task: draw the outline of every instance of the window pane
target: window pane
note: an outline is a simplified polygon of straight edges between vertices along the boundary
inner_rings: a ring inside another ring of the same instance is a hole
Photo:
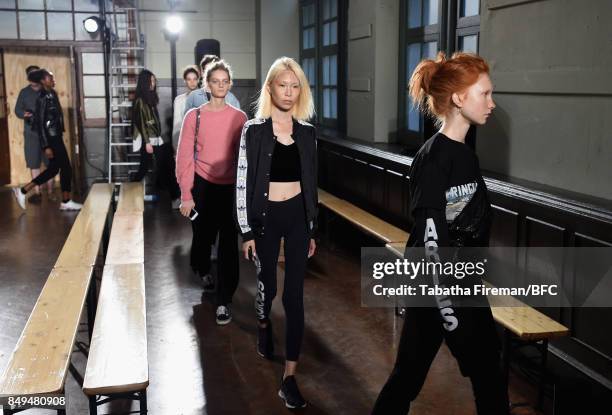
[[[84,96],[96,96],[101,97],[105,96],[104,76],[86,75],[88,76],[83,76],[83,90]]]
[[[302,64],[303,69],[306,76],[311,87],[315,85],[314,61],[314,58],[305,58],[307,59],[303,59]]]
[[[438,42],[434,41],[432,42],[428,42],[423,44],[422,55],[421,55],[423,59],[426,58],[435,58],[435,57],[437,53],[437,43]]]
[[[326,88],[323,91],[323,114],[324,118],[331,118],[331,98],[330,89]]]
[[[414,70],[421,59],[421,44],[419,43],[408,44],[407,57],[407,72],[406,74],[407,84]],[[406,126],[408,130],[419,131],[420,127],[420,116],[418,111],[413,107],[413,103],[410,97],[406,94],[407,97],[406,102]]]
[[[314,48],[315,44],[314,36],[315,28],[310,28],[303,31],[303,49],[309,49]]]
[[[45,39],[45,27],[44,12],[20,12],[19,15],[20,39]]]
[[[461,0],[460,11],[460,17],[463,17],[477,15],[479,14],[479,6],[480,0]]]
[[[15,8],[15,0],[0,0],[0,7],[3,8]]]
[[[47,3],[47,10],[71,10],[72,8],[72,1],[70,0],[47,0],[46,5]]]
[[[103,59],[103,53],[82,53],[82,65],[84,74],[104,74]]]
[[[98,12],[99,10],[99,4],[98,0],[74,0],[74,3],[75,11],[93,11]]]
[[[18,3],[18,7],[21,9],[30,9],[43,10],[44,8],[44,0],[19,0]]]
[[[466,52],[470,52],[477,53],[478,51],[478,35],[469,35],[467,36],[463,36],[459,37],[459,50]]]
[[[408,27],[412,28],[421,27],[421,16],[422,12],[421,7],[421,0],[408,0]]]
[[[94,119],[105,118],[106,109],[105,108],[105,98],[84,98],[84,102],[85,118],[90,119]]]
[[[332,45],[337,43],[337,21],[333,21],[323,25],[323,45],[325,46]]]
[[[51,40],[73,40],[72,13],[51,13],[51,12],[47,14],[48,38]]]
[[[323,5],[323,19],[326,20],[333,18],[337,16],[337,0],[324,0]]]
[[[331,118],[337,119],[338,115],[337,114],[337,89],[333,89],[332,91],[331,89]]]
[[[438,12],[439,0],[424,0],[423,26],[432,25],[438,23]]]
[[[330,84],[333,85],[337,85],[338,82],[337,79],[338,66],[337,61],[337,55],[332,55],[330,58]]]
[[[337,44],[337,21],[333,21],[331,24],[330,43],[331,44]]]
[[[315,23],[314,3],[306,6],[302,7],[302,25],[305,26],[311,25]]]
[[[100,37],[100,32],[93,34],[86,32],[83,26],[83,21],[92,15],[89,13],[75,13],[74,16],[75,32],[75,36],[76,40],[98,40]]]
[[[329,68],[330,64],[330,60],[329,56],[325,56],[323,59],[322,71],[323,75],[323,85],[329,85],[330,81],[330,79],[329,72],[330,72]]]
[[[0,38],[7,39],[17,39],[17,32],[16,13],[7,11],[0,11]]]

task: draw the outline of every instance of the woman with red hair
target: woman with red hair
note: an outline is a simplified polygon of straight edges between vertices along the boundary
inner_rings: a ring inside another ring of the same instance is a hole
[[[410,209],[413,225],[406,248],[424,247],[427,261],[439,262],[438,248],[487,246],[491,221],[491,209],[484,180],[481,175],[477,155],[464,143],[470,125],[484,125],[495,106],[492,97],[492,86],[487,63],[477,55],[457,52],[448,60],[441,51],[435,60],[427,59],[419,63],[412,75],[409,87],[410,96],[420,110],[436,119],[440,130],[424,143],[413,160],[410,176]],[[509,411],[507,388],[500,366],[500,346],[490,308],[486,302],[484,307],[462,307],[451,297],[432,299],[432,307],[407,308],[395,365],[375,404],[372,414],[407,414],[411,403],[419,394],[432,362],[444,340],[458,362],[462,374],[471,379],[478,415],[507,415]]]

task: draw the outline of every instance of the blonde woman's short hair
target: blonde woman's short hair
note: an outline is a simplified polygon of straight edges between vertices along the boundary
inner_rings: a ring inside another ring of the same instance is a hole
[[[262,86],[256,106],[256,117],[261,118],[267,118],[271,116],[272,106],[272,100],[271,95],[267,87],[271,87],[273,82],[282,71],[289,70],[293,72],[298,79],[300,87],[300,94],[298,99],[292,110],[292,116],[296,119],[304,121],[310,120],[315,114],[315,110],[310,87],[307,77],[299,64],[294,59],[287,57],[280,57],[273,63],[268,72],[265,80]]]

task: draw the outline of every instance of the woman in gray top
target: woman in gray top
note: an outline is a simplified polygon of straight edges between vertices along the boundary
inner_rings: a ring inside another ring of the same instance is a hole
[[[30,169],[32,178],[34,178],[40,174],[41,161],[48,167],[49,162],[43,153],[40,143],[38,132],[34,125],[34,113],[36,106],[36,102],[40,94],[41,85],[35,82],[30,82],[30,84],[22,89],[19,93],[15,107],[15,112],[16,116],[24,121],[24,153],[26,162],[26,166]],[[54,182],[51,180],[46,183],[47,190],[49,195],[53,196],[53,186]],[[26,68],[26,75],[40,67],[33,65]],[[40,195],[40,187],[36,186],[35,191],[37,195]]]

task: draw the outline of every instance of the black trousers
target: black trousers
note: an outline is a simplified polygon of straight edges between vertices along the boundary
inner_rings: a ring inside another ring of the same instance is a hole
[[[304,329],[303,287],[308,255],[308,251],[310,238],[307,229],[303,196],[300,194],[290,199],[282,202],[268,201],[267,219],[263,234],[255,237],[256,250],[261,264],[261,270],[258,276],[258,288],[256,296],[256,311],[258,320],[267,320],[277,291],[277,267],[281,237],[284,241],[285,273],[282,301],[286,317],[286,359],[290,361],[297,361],[300,353]]]
[[[72,170],[68,154],[64,144],[62,136],[47,137],[49,146],[53,152],[53,158],[49,159],[49,163],[45,171],[32,180],[36,185],[41,185],[53,178],[59,173],[60,175],[60,184],[62,192],[71,192]]]
[[[230,303],[237,288],[239,279],[239,271],[238,234],[233,216],[234,184],[224,185],[214,184],[195,174],[192,194],[198,216],[192,223],[193,236],[191,251],[191,266],[193,270],[202,276],[210,272],[211,262],[210,264],[211,246],[219,234],[219,244],[217,256],[217,305],[226,305]]]
[[[175,172],[175,164],[174,151],[171,143],[164,143],[163,145],[157,146],[153,146],[155,159],[155,181],[157,186],[168,191],[172,200],[174,200],[180,197],[180,189],[177,182]],[[137,172],[133,177],[133,181],[142,181],[149,169],[152,162],[152,155],[146,152],[146,146],[143,141],[140,151],[140,164]]]
[[[394,369],[379,395],[373,410],[372,415],[404,415],[408,413],[411,401],[416,398],[422,387],[432,362],[437,353],[443,339],[458,362],[462,374],[471,380],[478,415],[509,415],[509,406],[506,383],[501,369],[500,346],[490,308],[485,307],[455,308],[458,325],[454,331],[448,332],[443,328],[439,310],[435,308],[413,308],[407,309]]]

